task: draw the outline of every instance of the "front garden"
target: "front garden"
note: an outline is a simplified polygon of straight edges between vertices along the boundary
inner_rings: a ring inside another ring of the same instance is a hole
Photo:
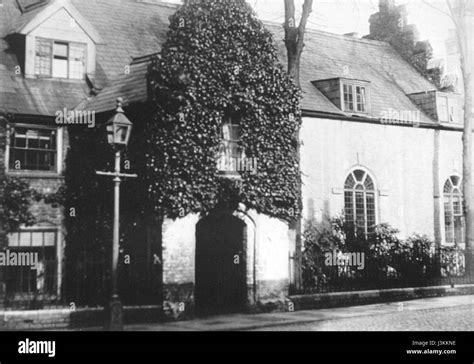
[[[367,235],[361,232],[351,224],[346,223],[343,217],[331,218],[326,224],[318,224],[314,222],[307,222],[304,230],[303,275],[303,288],[305,293],[315,293],[334,292],[413,287],[466,284],[471,282],[465,274],[465,259],[463,250],[458,246],[437,246],[426,236],[414,235],[406,239],[399,238],[399,231],[386,224],[378,225]]]

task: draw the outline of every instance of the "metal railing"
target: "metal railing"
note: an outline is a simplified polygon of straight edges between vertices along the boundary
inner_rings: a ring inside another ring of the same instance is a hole
[[[460,250],[447,250],[443,248],[435,248],[424,254],[404,254],[381,257],[364,256],[363,266],[351,263],[352,253],[332,252],[323,252],[317,257],[315,267],[303,269],[304,293],[318,293],[352,291],[398,288],[449,285],[456,285],[474,283],[473,279],[465,274],[465,259],[464,252]]]

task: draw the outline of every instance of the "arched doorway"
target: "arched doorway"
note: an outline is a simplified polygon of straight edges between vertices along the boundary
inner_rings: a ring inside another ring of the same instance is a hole
[[[201,220],[196,226],[196,279],[195,292],[196,314],[203,315],[226,314],[240,312],[245,308],[247,287],[246,286],[246,257],[244,240],[246,225],[242,220],[227,213],[215,213]]]

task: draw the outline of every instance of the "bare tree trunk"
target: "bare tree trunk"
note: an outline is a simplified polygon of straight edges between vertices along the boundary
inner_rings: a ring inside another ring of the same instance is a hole
[[[471,277],[474,276],[473,268],[474,268],[473,256],[474,242],[474,213],[472,203],[472,189],[473,185],[472,172],[472,141],[473,119],[472,111],[473,107],[473,92],[472,73],[468,71],[463,71],[464,76],[465,104],[465,115],[463,137],[463,185],[466,233],[466,270]],[[464,70],[472,66],[472,62],[470,63],[462,58],[462,66]]]
[[[470,277],[474,277],[474,264],[473,260],[474,238],[474,214],[472,200],[472,144],[474,93],[472,75],[474,65],[472,40],[470,40],[469,31],[469,10],[474,11],[471,0],[448,1],[448,5],[450,9],[452,19],[455,25],[459,48],[464,87],[464,119],[463,142],[463,182],[464,212],[465,216],[466,270]]]
[[[5,160],[4,156],[5,152],[7,135],[6,131],[7,125],[7,121],[4,116],[0,115],[0,220],[0,253],[7,246],[6,223],[3,219],[5,218],[3,209],[4,193],[2,185],[6,177],[5,172]],[[2,309],[4,305],[5,286],[4,277],[4,268],[0,266],[0,309]]]
[[[296,24],[295,9],[295,4],[294,0],[284,0],[285,6],[285,43],[287,51],[288,63],[288,73],[294,80],[296,85],[300,87],[300,63],[303,50],[305,33],[308,19],[312,11],[313,0],[304,0],[303,10],[300,23],[299,25]]]
[[[285,43],[287,51],[288,65],[288,73],[293,79],[296,85],[300,88],[300,69],[301,57],[304,46],[304,38],[308,19],[312,10],[313,0],[305,0],[300,23],[297,27],[295,13],[295,4],[294,0],[284,0],[285,8],[285,22],[284,26],[285,32]],[[299,292],[302,287],[302,244],[301,240],[302,230],[302,225],[301,218],[291,224],[290,229],[294,231],[295,241],[295,255],[293,258],[294,267],[293,274],[294,274],[292,287],[290,287],[290,291],[294,291]],[[298,146],[297,150],[298,160],[300,157],[300,147]],[[301,195],[302,186],[301,182],[298,187]],[[299,129],[297,134],[299,139],[300,132]]]

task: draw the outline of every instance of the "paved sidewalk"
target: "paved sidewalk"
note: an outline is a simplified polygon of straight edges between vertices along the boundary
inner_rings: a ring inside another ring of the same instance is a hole
[[[339,308],[325,309],[320,310],[276,313],[251,315],[243,314],[220,316],[203,319],[198,319],[190,321],[176,322],[171,323],[127,326],[125,331],[163,331],[167,332],[174,331],[240,331],[255,330],[276,327],[295,326],[324,321],[372,316],[377,316],[402,312],[403,311],[413,312],[417,311],[443,309],[444,308],[471,307],[474,315],[474,295],[469,296],[457,296],[423,299],[401,302]]]

